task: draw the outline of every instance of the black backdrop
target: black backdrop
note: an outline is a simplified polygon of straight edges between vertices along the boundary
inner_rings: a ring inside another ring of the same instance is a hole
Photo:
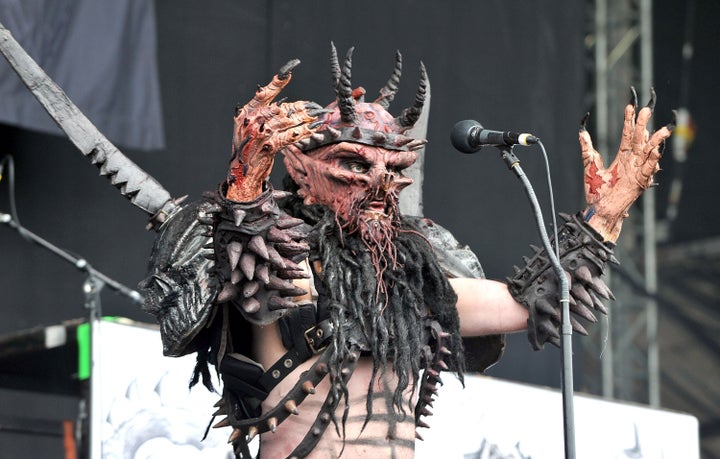
[[[494,0],[485,2],[379,1],[217,1],[209,5],[188,0],[156,1],[159,55],[167,149],[153,152],[123,151],[162,183],[175,196],[189,194],[191,198],[215,186],[225,176],[234,105],[251,97],[257,84],[266,82],[286,60],[297,57],[303,60],[285,94],[289,99],[312,99],[324,105],[332,100],[328,60],[331,39],[341,52],[354,45],[353,83],[365,87],[371,96],[384,84],[392,68],[395,49],[403,51],[405,68],[401,91],[393,105],[394,114],[409,103],[416,89],[420,59],[427,65],[432,88],[429,139],[425,168],[425,214],[445,226],[478,253],[489,277],[502,279],[538,239],[529,205],[519,182],[506,169],[495,150],[475,155],[460,155],[449,144],[449,132],[456,121],[474,117],[490,128],[529,131],[541,137],[549,152],[558,210],[575,211],[581,207],[581,164],[577,142],[577,125],[589,107],[584,105],[585,66],[583,42],[584,16],[582,1],[536,2]],[[154,234],[143,230],[147,218],[124,200],[64,138],[37,134],[5,126],[0,127],[0,154],[13,154],[16,164],[18,210],[23,224],[49,241],[84,257],[98,270],[133,288],[143,276]],[[0,228],[0,303],[0,334],[83,316],[83,274],[46,251],[28,243],[8,228]],[[557,387],[560,377],[559,354],[555,349],[533,354],[523,335],[512,336],[506,356],[489,374]],[[545,209],[549,211],[541,156],[536,149],[517,151]],[[103,293],[103,313],[145,321],[152,320],[126,299],[107,290]],[[0,211],[7,212],[7,183],[1,184]]]

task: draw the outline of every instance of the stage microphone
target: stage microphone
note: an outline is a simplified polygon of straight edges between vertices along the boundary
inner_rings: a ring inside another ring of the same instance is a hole
[[[473,153],[478,151],[484,146],[503,146],[522,145],[526,146],[539,143],[539,139],[531,134],[525,133],[519,133],[508,131],[497,131],[486,129],[478,122],[474,120],[466,120],[456,123],[451,132],[451,141],[453,146],[462,153]]]

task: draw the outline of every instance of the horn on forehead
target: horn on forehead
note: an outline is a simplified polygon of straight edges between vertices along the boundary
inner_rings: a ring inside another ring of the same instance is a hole
[[[427,86],[427,73],[424,65],[421,61],[420,66],[420,83],[413,102],[411,106],[403,110],[401,114],[397,118],[397,124],[402,127],[409,127],[413,126],[420,116],[425,102]]]
[[[338,107],[340,112],[342,121],[345,122],[352,122],[356,120],[356,115],[354,105],[355,103],[352,94],[351,72],[352,68],[352,54],[355,47],[351,47],[347,53],[339,77],[336,82],[336,91]],[[335,59],[337,59],[337,54],[335,54]]]
[[[402,56],[399,50],[396,50],[395,65],[392,73],[388,81],[384,87],[380,89],[380,97],[374,102],[377,103],[387,110],[394,98],[397,92],[402,72]]]

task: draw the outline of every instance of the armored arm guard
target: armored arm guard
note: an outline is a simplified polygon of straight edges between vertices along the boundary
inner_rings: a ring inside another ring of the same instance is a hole
[[[618,263],[613,254],[614,242],[604,242],[600,234],[587,224],[580,214],[572,216],[561,214],[565,222],[558,230],[560,261],[570,281],[570,311],[575,315],[593,323],[597,321],[593,309],[607,315],[607,311],[600,299],[614,299],[611,291],[601,278],[608,262]],[[507,278],[510,294],[529,310],[528,327],[528,339],[535,350],[540,350],[547,341],[560,347],[560,335],[561,311],[559,305],[559,286],[545,249],[534,247],[535,255],[531,258],[524,257],[525,264],[523,268],[514,267],[515,275]],[[579,321],[571,316],[571,322],[574,330],[582,334],[588,334]]]

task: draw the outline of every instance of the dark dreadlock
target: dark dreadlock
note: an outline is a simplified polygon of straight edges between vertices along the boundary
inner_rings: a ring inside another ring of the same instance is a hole
[[[431,317],[439,322],[445,330],[451,333],[452,366],[462,380],[464,369],[463,349],[459,333],[459,319],[455,305],[457,297],[440,267],[430,245],[410,223],[401,221],[398,233],[394,240],[397,251],[397,266],[387,268],[381,277],[387,288],[386,295],[377,295],[377,273],[372,261],[370,252],[360,238],[342,234],[334,214],[322,206],[304,206],[298,199],[290,198],[286,203],[287,211],[305,219],[314,226],[310,242],[313,247],[311,252],[322,265],[322,279],[324,295],[319,306],[327,308],[334,326],[335,353],[330,360],[331,376],[335,375],[331,385],[335,401],[348,397],[346,386],[338,375],[352,343],[359,346],[373,358],[373,373],[366,402],[368,420],[371,414],[375,379],[391,362],[398,380],[393,396],[393,408],[403,417],[406,413],[401,394],[410,386],[415,389],[423,363],[420,350],[427,341],[428,333],[425,326],[425,319]],[[291,179],[285,182],[286,191],[294,188]]]

